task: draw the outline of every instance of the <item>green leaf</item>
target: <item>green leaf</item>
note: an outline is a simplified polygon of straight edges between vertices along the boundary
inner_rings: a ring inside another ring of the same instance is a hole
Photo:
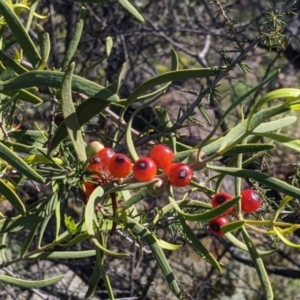
[[[242,250],[248,252],[248,250],[247,246],[232,234],[228,232],[224,234],[226,235],[225,236],[233,245]],[[276,249],[267,251],[257,249],[258,254],[261,256],[265,256],[270,255],[275,253],[280,249]],[[225,230],[225,225],[224,228]]]
[[[246,224],[246,221],[244,220],[237,220],[239,221],[234,221],[229,223],[229,224],[221,226],[221,229],[225,234],[236,230],[240,228]]]
[[[47,279],[43,280],[29,281],[31,280],[25,280],[4,275],[0,275],[0,282],[21,288],[30,289],[39,289],[56,283],[62,279],[63,279],[65,275],[61,275]]]
[[[300,93],[300,89],[284,88],[272,91],[266,94],[258,101],[257,101],[252,109],[248,119],[247,126],[247,130],[253,129],[252,124],[252,118],[253,116],[260,107],[264,104],[270,101],[282,98],[289,98],[288,103],[295,100],[299,99]]]
[[[61,90],[62,110],[64,118],[64,122],[66,125],[68,133],[73,144],[78,157],[79,161],[83,162],[87,160],[84,143],[81,130],[77,117],[72,98],[72,87],[71,85],[73,73],[75,67],[75,63],[71,63],[67,70],[65,75],[63,79]]]
[[[261,134],[257,134],[273,140],[289,148],[298,151],[296,152],[300,152],[300,140],[296,139],[292,137],[279,134],[268,133],[265,133]]]
[[[62,260],[69,259],[77,259],[95,256],[96,255],[96,251],[94,250],[86,250],[82,251],[60,251],[46,252],[34,254],[27,258],[30,259],[38,259],[36,258],[43,259],[64,259]]]
[[[106,38],[105,43],[105,49],[106,57],[109,57],[110,56],[113,45],[113,41],[111,37],[110,36]]]
[[[104,191],[102,187],[98,186],[93,192],[90,197],[86,207],[84,217],[85,215],[85,221],[87,233],[88,233],[90,238],[94,245],[105,253],[105,254],[117,257],[128,257],[128,253],[116,253],[109,250],[104,247],[100,243],[97,239],[95,233],[94,227],[95,207],[95,206],[99,200],[100,201],[102,196],[104,195]]]
[[[12,205],[18,212],[24,215],[26,213],[26,209],[22,201],[11,187],[5,183],[6,182],[1,179],[0,180],[0,194],[2,194]]]
[[[133,92],[128,98],[126,102],[126,107],[128,107],[138,99],[138,96],[142,94],[148,90],[153,88],[158,85],[168,83],[170,84],[172,81],[179,80],[183,80],[195,78],[205,78],[215,76],[225,69],[221,68],[206,68],[198,69],[190,69],[178,70],[170,71],[152,78],[143,83],[137,88]]]
[[[93,293],[97,287],[100,279],[101,278],[101,274],[100,265],[97,260],[97,255],[96,257],[96,264],[94,264],[94,269],[92,275],[90,279],[89,286],[84,298],[84,299],[88,299]],[[99,249],[98,248],[95,252],[95,255],[98,251],[99,253]]]
[[[267,144],[253,143],[249,143],[247,144],[243,144],[237,145],[225,152],[224,155],[233,155],[249,153],[256,153],[262,151],[266,151],[274,148],[274,145],[272,144]]]
[[[174,251],[179,249],[183,246],[182,245],[172,244],[165,241],[161,239],[156,238],[156,240],[160,248],[161,247],[163,249]]]
[[[65,55],[62,64],[62,69],[68,68],[67,67],[72,59],[78,47],[79,41],[80,41],[84,25],[84,22],[86,13],[86,9],[83,7],[81,7],[80,15],[75,27],[74,33],[72,38],[69,44]]]
[[[0,1],[0,11],[3,16],[4,16],[5,20],[10,28],[11,31],[23,50],[28,59],[32,64],[34,68],[38,66],[41,61],[41,58],[35,46],[18,17],[14,12],[6,1]]]
[[[33,104],[39,104],[43,102],[43,100],[32,93],[27,91],[28,90],[20,89],[16,92],[17,91],[6,91],[0,92],[3,94],[7,96],[14,97],[16,94],[17,96],[17,98],[25,102],[27,102]]]
[[[253,131],[253,133],[260,134],[258,133],[263,133],[277,130],[290,125],[294,123],[297,119],[295,116],[290,116],[288,117],[287,117],[272,121],[263,123],[257,126]]]
[[[207,168],[213,170],[222,174],[230,175],[236,177],[247,178],[251,178],[261,183],[262,184],[274,189],[287,195],[289,195],[298,199],[300,199],[300,189],[297,188],[289,184],[271,176],[264,174],[259,171],[247,170],[235,168],[225,168],[213,166],[207,166]]]
[[[22,74],[27,72],[28,70],[15,61],[9,57],[2,51],[0,49],[0,61],[7,67],[13,70],[18,74]]]
[[[189,200],[185,199],[187,200],[182,200],[176,201],[177,204],[180,208],[185,207],[190,207],[199,208],[207,210],[209,210],[212,208],[211,204],[206,203],[198,200]],[[153,221],[153,224],[155,224],[166,214],[173,210],[175,210],[173,203],[169,203],[159,210],[158,211]]]
[[[18,76],[5,81],[0,81],[0,93],[7,91],[22,89],[32,87],[40,87],[45,86],[59,89],[61,86],[63,78],[66,73],[55,71],[50,71],[45,70],[41,71],[33,71],[27,72]],[[73,74],[72,81],[72,91],[82,93],[89,97],[97,98],[99,100],[116,102],[119,101],[119,97],[107,88],[104,87],[97,84],[96,83]]]
[[[246,227],[242,227],[242,233],[246,244],[250,254],[255,267],[259,277],[263,290],[265,296],[264,299],[268,299],[269,300],[274,299],[274,297],[271,284],[270,283],[268,275],[265,269],[264,264],[256,249],[256,247],[253,243],[245,228]]]
[[[112,84],[108,86],[109,89],[115,93],[117,93],[118,92],[121,85],[121,83],[124,77],[125,77],[127,64],[125,63],[124,63],[118,73],[118,75],[116,81]]]
[[[72,217],[65,214],[64,217],[64,222],[66,226],[69,233],[73,233],[72,234],[77,232],[77,227],[73,218]]]
[[[166,257],[165,257],[164,253],[161,248],[158,244],[157,240],[149,230],[134,220],[128,217],[126,226],[133,232],[133,234],[137,236],[143,240],[148,245],[152,252],[161,270],[167,281],[170,288],[173,293],[177,298],[181,299],[181,292],[175,277]]]
[[[23,243],[20,253],[20,256],[23,257],[28,250],[39,227],[39,224],[36,224],[36,225],[32,227],[24,242]]]
[[[42,58],[42,65],[45,66],[49,58],[49,56],[51,48],[51,44],[49,35],[44,29],[41,25],[37,24],[36,23],[36,27],[39,41],[41,58]],[[40,68],[41,70],[41,67]]]
[[[124,202],[121,203],[121,207],[125,209],[129,208],[137,203],[142,200],[149,196],[149,193],[147,187],[144,187],[142,188],[131,196],[129,199]]]
[[[18,156],[6,146],[2,143],[0,141],[0,157],[12,166],[22,174],[26,176],[30,179],[34,180],[40,183],[44,183],[45,181],[43,177],[41,176],[27,164]]]
[[[195,235],[184,219],[182,215],[178,215],[180,223],[180,230],[182,237],[185,241],[191,248],[197,254],[206,261],[212,265],[217,269],[220,274],[222,274],[222,270],[220,265],[216,259],[213,256],[205,247],[201,242]]]
[[[132,15],[138,20],[141,22],[144,22],[144,18],[143,17],[136,9],[128,0],[118,0],[118,3],[122,6]]]
[[[173,204],[174,209],[187,220],[192,221],[196,221],[201,222],[208,221],[215,218],[216,217],[222,215],[226,210],[235,205],[239,202],[241,196],[237,196],[231,200],[226,202],[219,206],[210,210],[200,213],[191,214],[183,212],[178,205],[177,201],[171,197],[168,197],[171,204]]]

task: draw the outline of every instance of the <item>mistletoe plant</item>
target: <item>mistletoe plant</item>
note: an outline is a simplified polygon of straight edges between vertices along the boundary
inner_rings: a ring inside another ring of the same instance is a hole
[[[81,74],[74,74],[75,64],[72,60],[81,37],[86,9],[82,8],[73,37],[60,68],[56,70],[47,67],[51,45],[48,33],[40,25],[32,23],[38,1],[27,7],[7,1],[1,0],[0,59],[1,130],[0,151],[1,165],[0,194],[15,208],[16,214],[12,218],[0,214],[1,252],[2,258],[0,269],[31,259],[79,259],[96,256],[96,263],[85,298],[90,297],[102,277],[110,299],[114,299],[113,288],[104,267],[105,258],[110,255],[122,260],[130,254],[110,251],[110,242],[116,232],[131,238],[134,245],[140,244],[152,252],[171,290],[179,300],[183,297],[182,289],[164,253],[164,249],[176,251],[183,245],[161,239],[155,230],[162,224],[167,227],[165,220],[171,216],[182,239],[202,258],[222,273],[222,266],[195,235],[192,224],[202,224],[206,227],[208,223],[227,213],[228,221],[209,223],[220,226],[214,232],[228,240],[236,247],[250,253],[267,300],[273,298],[272,288],[261,257],[274,253],[277,249],[267,251],[258,249],[251,238],[252,232],[276,236],[282,243],[294,248],[300,248],[299,244],[290,243],[287,235],[299,229],[300,225],[288,223],[281,220],[281,211],[288,209],[289,202],[300,197],[300,189],[271,176],[246,168],[250,163],[260,158],[279,143],[300,153],[299,140],[279,133],[281,129],[296,122],[298,118],[286,115],[288,111],[300,109],[300,90],[288,88],[275,90],[264,95],[254,104],[248,117],[222,135],[215,138],[217,130],[232,111],[239,107],[247,97],[260,90],[277,76],[276,72],[232,103],[206,138],[194,148],[178,142],[175,132],[182,121],[172,124],[167,111],[160,106],[156,107],[163,133],[137,132],[132,126],[133,119],[143,108],[155,103],[166,91],[173,81],[195,78],[200,79],[211,79],[212,85],[201,93],[211,94],[217,83],[232,69],[231,63],[241,63],[247,51],[240,55],[237,60],[220,67],[180,69],[177,53],[171,49],[171,70],[141,83],[126,99],[120,99],[118,92],[126,70],[126,64],[121,68],[116,81],[103,86],[84,77],[91,69],[99,67],[102,61],[109,57],[113,44],[111,37],[106,38],[105,57],[91,65]],[[264,214],[264,202],[258,204],[252,212],[260,206],[260,216],[245,214],[242,209],[241,190],[242,178],[249,178],[259,185],[274,189],[282,194],[283,199],[274,211]],[[95,115],[109,114],[119,126],[115,128],[114,138],[101,141],[110,149],[100,156],[102,145],[98,143],[85,147],[83,128]],[[23,129],[20,125],[14,126],[13,120],[18,108],[24,104],[37,109],[46,102],[50,103],[50,121],[44,130],[36,124],[30,129]],[[0,282],[28,289],[40,288],[59,282],[65,275],[40,280],[26,280],[7,275],[0,275]],[[47,186],[51,189],[51,195],[28,204],[21,199],[20,193],[27,180]],[[158,196],[163,193],[167,194],[169,202],[155,211],[146,221],[138,203],[154,194]],[[5,254],[8,248],[6,240],[15,232],[28,232],[19,254],[9,258]],[[226,194],[221,201],[212,205],[210,199],[217,194],[226,175],[233,176],[235,180],[235,195],[231,197]],[[66,213],[69,199],[74,196],[85,203],[84,213],[78,224]],[[93,249],[85,251],[64,251],[62,247],[71,247],[85,240],[92,241]],[[140,158],[137,151],[142,142],[150,147],[159,143],[160,150],[153,150],[149,157]],[[212,169],[215,174],[200,184],[195,173]],[[44,237],[51,219],[55,220],[53,240],[45,242]],[[140,20],[144,20],[128,1],[119,0],[121,4]],[[134,103],[140,104],[126,124],[124,120],[125,112]],[[29,14],[25,28],[19,17],[20,9],[29,7]],[[232,157],[226,167],[214,163],[224,156]],[[174,187],[189,186],[183,197],[174,192]],[[34,42],[28,33],[30,27],[37,32],[38,44]],[[190,196],[198,190],[206,196],[197,201]],[[113,114],[111,107],[122,108],[119,117]],[[55,121],[58,114],[62,116],[60,124]],[[242,233],[243,241],[237,238],[238,232]],[[10,49],[14,52],[13,58],[8,54]],[[41,87],[46,91],[41,99]],[[106,1],[78,1],[102,3]],[[191,113],[195,107],[189,107]]]

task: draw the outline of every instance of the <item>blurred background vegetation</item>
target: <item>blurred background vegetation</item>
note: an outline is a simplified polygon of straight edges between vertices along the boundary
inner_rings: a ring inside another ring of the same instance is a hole
[[[300,1],[265,1],[249,0],[223,1],[221,10],[218,1],[202,0],[163,0],[159,1],[134,0],[130,1],[144,17],[145,23],[138,22],[117,3],[111,2],[99,5],[95,3],[84,3],[87,13],[83,35],[74,59],[76,66],[75,74],[79,74],[88,66],[104,56],[106,37],[111,36],[114,44],[110,57],[101,66],[90,71],[86,76],[103,85],[114,82],[123,63],[127,62],[127,71],[119,95],[125,98],[140,84],[153,76],[168,71],[170,64],[170,51],[173,47],[179,55],[181,68],[221,66],[230,64],[233,58],[248,49],[242,65],[236,65],[229,74],[209,97],[204,97],[198,107],[204,108],[207,113],[207,119],[198,109],[192,117],[197,121],[197,126],[181,128],[178,133],[182,142],[192,146],[200,142],[214,126],[224,110],[238,97],[265,79],[270,73],[278,68],[282,70],[278,78],[247,100],[241,110],[236,110],[222,126],[219,133],[224,132],[239,122],[242,116],[247,116],[254,102],[262,94],[277,88],[299,86],[300,52]],[[264,299],[256,273],[247,254],[231,247],[229,242],[209,235],[205,227],[197,226],[198,236],[219,261],[224,262],[224,274],[220,275],[187,247],[167,254],[187,299]],[[130,258],[122,261],[109,257],[106,261],[107,272],[111,279],[116,299],[173,299],[151,254],[142,253],[117,235],[113,240],[114,247],[128,250],[132,254]],[[33,260],[28,264],[15,265],[6,271],[36,279],[63,272],[68,275],[62,283],[36,291],[24,291],[1,284],[0,299],[83,299],[95,262],[94,257],[80,260],[52,261]],[[82,3],[64,0],[40,0],[39,13],[45,15],[50,12],[49,18],[39,22],[50,35],[52,46],[50,67],[59,68],[73,33]],[[300,256],[298,250],[282,247],[276,254],[264,258],[276,299],[299,299],[300,271]],[[191,79],[186,81],[174,82],[158,103],[167,109],[174,122],[191,104],[208,82]],[[286,181],[298,180],[298,157],[289,150],[277,148],[272,157],[263,157],[268,163],[252,166]],[[115,124],[110,118],[102,114],[92,120],[92,125],[86,127],[88,141],[112,134]],[[134,125],[136,129],[143,131],[151,118],[152,130],[157,130],[156,112],[150,107],[141,112]],[[28,111],[25,105],[21,114],[26,116],[28,126],[34,121],[46,122],[47,114],[47,103],[38,111]],[[278,243],[271,237],[256,236],[256,243],[262,249],[269,249]],[[9,240],[11,252],[19,250],[25,237],[17,234]],[[92,299],[107,299],[107,294],[101,281]],[[69,213],[78,218],[82,204],[74,201]],[[38,193],[29,186],[27,193],[32,200],[39,198],[45,191]],[[157,198],[144,201],[144,206],[154,208],[160,204]],[[76,246],[79,250],[92,248],[88,240]],[[294,222],[299,223],[300,215],[287,216]],[[291,128],[293,136],[300,138],[300,130]],[[228,191],[232,190],[232,181],[224,185]],[[37,39],[35,31],[29,31],[32,37]],[[293,238],[296,242],[299,238],[296,232]],[[278,200],[279,195],[275,194],[272,199]],[[26,19],[26,11],[20,17]],[[258,43],[251,44],[259,36]],[[49,229],[49,240],[53,234]]]

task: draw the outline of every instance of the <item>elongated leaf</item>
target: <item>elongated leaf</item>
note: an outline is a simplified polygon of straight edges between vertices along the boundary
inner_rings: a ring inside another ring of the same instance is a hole
[[[61,275],[47,279],[43,280],[38,280],[34,281],[29,280],[25,280],[4,275],[0,275],[0,282],[14,286],[27,289],[37,289],[45,287],[56,283],[62,279],[63,279],[65,275]]]
[[[82,233],[76,236],[70,241],[64,244],[60,244],[61,247],[68,247],[78,244],[82,241],[88,238],[90,236],[86,233]]]
[[[75,63],[71,63],[69,67],[66,72],[65,76],[63,80],[61,91],[62,106],[62,110],[66,125],[68,133],[73,144],[78,157],[79,161],[83,162],[87,160],[84,143],[80,126],[79,126],[77,117],[72,98],[72,87],[71,85],[73,73],[75,67]]]
[[[248,249],[246,245],[237,238],[231,233],[227,232],[226,234],[225,232],[225,236],[233,245],[242,250],[248,252]],[[261,256],[267,256],[275,253],[280,249],[268,250],[270,251],[261,250],[257,249],[258,254]]]
[[[295,116],[290,116],[288,117],[287,117],[272,121],[263,123],[255,128],[253,131],[255,133],[263,133],[277,130],[290,125],[294,123],[297,119]]]
[[[127,64],[125,63],[124,63],[118,73],[118,75],[116,81],[112,84],[108,86],[109,89],[115,93],[117,93],[118,92],[121,85],[121,82],[123,79],[125,77]]]
[[[37,87],[46,86],[56,88],[60,88],[62,83],[63,77],[65,73],[56,71],[50,71],[45,70],[41,71],[33,71],[27,72],[21,75],[5,81],[0,81],[0,92],[10,91],[14,90],[27,88],[32,87]],[[119,97],[107,88],[99,85],[94,82],[88,80],[76,75],[73,75],[72,80],[72,91],[82,93],[89,97],[96,98],[105,101],[112,101],[114,102],[119,101]]]
[[[24,215],[26,213],[26,209],[22,201],[11,187],[9,187],[1,178],[0,180],[0,194],[2,194],[12,205],[18,212]]]
[[[132,15],[138,20],[141,22],[144,22],[144,18],[142,16],[131,3],[127,0],[118,0],[118,3],[122,6]]]
[[[179,219],[181,227],[180,230],[182,237],[193,250],[193,251],[206,261],[211,264],[217,269],[220,274],[222,274],[222,270],[220,265],[216,259],[213,256],[205,247],[201,242],[195,235],[184,219],[183,216],[179,215]]]
[[[43,102],[43,100],[32,93],[27,91],[28,90],[21,89],[16,92],[17,91],[6,91],[0,92],[3,94],[7,96],[13,97],[15,96],[19,99],[25,102],[27,102],[33,104],[39,104]]]
[[[225,153],[227,155],[232,155],[248,153],[254,153],[262,151],[266,151],[274,148],[274,145],[272,144],[268,144],[252,143],[248,143],[250,144],[245,144],[237,145],[232,148]]]
[[[85,299],[88,299],[93,293],[97,287],[100,279],[101,278],[100,263],[96,260],[97,263],[94,265],[94,269],[90,280],[88,289],[85,295]],[[98,248],[95,252],[95,255],[99,250]]]
[[[136,89],[133,92],[128,98],[126,102],[126,107],[130,106],[133,103],[137,100],[138,96],[142,94],[148,90],[158,85],[170,82],[177,80],[182,80],[196,78],[205,78],[215,76],[225,69],[221,68],[204,68],[202,69],[190,69],[170,71],[163,74],[150,79],[142,84]]]
[[[208,166],[209,169],[213,170],[222,174],[225,174],[230,175],[236,177],[247,178],[251,178],[265,185],[278,191],[299,199],[300,197],[300,189],[297,188],[289,184],[271,176],[262,173],[258,171],[240,169],[236,168],[225,168],[212,166]]]
[[[149,194],[148,190],[145,186],[144,188],[142,188],[137,192],[132,195],[127,201],[121,203],[121,207],[125,209],[129,208],[140,201],[146,198]]]
[[[86,9],[83,7],[81,9],[79,18],[76,24],[73,36],[68,46],[62,65],[62,69],[64,69],[68,66],[72,59],[78,47],[79,41],[80,41],[84,25],[84,22],[86,13]]]
[[[206,210],[210,210],[212,208],[211,204],[206,203],[198,200],[180,200],[175,202],[177,203],[177,204],[180,208],[185,207],[190,207],[201,208]],[[175,210],[173,203],[169,203],[169,204],[164,206],[164,207],[159,210],[153,221],[153,224],[156,224],[164,215],[173,210]]]
[[[225,144],[223,140],[227,139],[226,144],[228,143],[231,144],[239,138],[246,132],[246,120],[239,124],[234,128],[230,132],[235,129],[235,133],[231,135],[230,139],[226,136],[213,141],[202,148],[202,151],[207,155],[211,155],[219,151],[221,146]],[[255,114],[252,119],[253,124],[257,126],[261,123],[266,120],[273,116],[283,113],[289,110],[289,108],[282,106],[275,106],[264,110],[263,110]],[[192,149],[194,150],[189,150],[177,153],[175,156],[175,161],[182,161],[186,158],[193,152],[198,151],[198,149]],[[229,148],[223,153],[225,153],[231,149]]]
[[[38,258],[43,259],[64,259],[62,260],[69,259],[77,259],[95,256],[96,255],[96,251],[94,250],[87,250],[83,251],[60,251],[46,252],[34,254],[27,258],[30,259],[34,259]]]
[[[246,221],[244,220],[237,220],[239,221],[230,222],[229,224],[221,226],[221,230],[225,233],[227,233],[231,232],[240,228],[246,224]]]
[[[20,254],[21,257],[23,257],[29,248],[37,231],[38,227],[39,229],[39,224],[38,224],[34,226],[33,226],[30,231],[25,240],[23,243]]]
[[[49,34],[45,31],[43,27],[38,24],[36,24],[36,28],[37,30],[40,48],[40,52],[42,60],[42,65],[45,66],[49,58],[49,56],[51,48],[51,44]]]
[[[116,253],[109,250],[104,247],[99,242],[96,238],[94,227],[95,206],[104,194],[102,187],[98,186],[93,192],[90,197],[85,210],[85,220],[87,232],[92,241],[94,245],[105,253],[105,254],[117,257],[128,257],[128,253]]]
[[[14,36],[20,45],[28,59],[32,64],[34,68],[38,66],[38,65],[41,61],[41,58],[35,46],[18,17],[14,12],[6,1],[0,1],[0,11],[1,13],[4,17]]]
[[[300,140],[296,139],[292,137],[279,134],[268,133],[264,133],[262,134],[258,134],[260,135],[273,140],[289,148],[298,151],[296,152],[300,152]]]
[[[109,57],[110,56],[113,45],[113,41],[111,37],[107,37],[105,41],[105,49],[106,57]]]
[[[260,99],[256,103],[252,109],[248,119],[247,125],[247,129],[253,128],[251,123],[252,121],[252,117],[261,106],[266,103],[273,100],[283,98],[289,98],[289,103],[294,100],[298,99],[300,95],[300,91],[299,89],[287,88],[282,88],[284,89],[280,89],[269,92]]]
[[[0,157],[12,166],[22,174],[26,176],[30,179],[34,180],[40,183],[44,183],[45,179],[41,176],[27,164],[19,157],[12,151],[6,146],[2,143],[0,141]]]
[[[181,292],[175,277],[166,257],[165,257],[164,253],[158,244],[156,239],[149,230],[134,220],[128,217],[127,220],[127,227],[137,236],[141,238],[144,242],[148,244],[161,270],[167,281],[170,288],[173,293],[177,298],[181,299]]]
[[[175,210],[187,220],[192,221],[196,221],[201,222],[208,221],[214,218],[223,214],[226,210],[235,205],[239,202],[240,197],[236,197],[231,200],[226,202],[219,206],[210,210],[201,213],[195,214],[191,214],[183,212],[178,205],[177,201],[171,197],[169,197],[169,200],[171,204],[173,204]]]
[[[281,70],[276,70],[271,76],[267,78],[261,83],[250,90],[237,99],[234,103],[232,103],[229,107],[222,115],[217,124],[214,128],[202,142],[198,145],[197,144],[197,148],[201,148],[206,145],[209,141],[214,136],[218,129],[224,121],[228,116],[231,111],[235,109],[248,97],[260,89],[267,83],[273,80],[279,75],[280,71]],[[206,153],[204,150],[203,151]]]
[[[18,74],[22,74],[28,71],[28,70],[15,61],[9,57],[2,51],[0,49],[0,61],[7,67],[8,67],[13,70]]]
[[[161,247],[163,249],[174,251],[179,249],[183,246],[182,245],[174,244],[169,243],[161,239],[159,239],[157,238],[156,240],[160,248]]]
[[[257,272],[265,295],[264,299],[271,300],[274,298],[272,287],[270,283],[268,275],[265,269],[264,264],[256,249],[256,248],[248,234],[245,228],[246,227],[242,227],[242,231],[244,239],[250,254],[255,267]]]

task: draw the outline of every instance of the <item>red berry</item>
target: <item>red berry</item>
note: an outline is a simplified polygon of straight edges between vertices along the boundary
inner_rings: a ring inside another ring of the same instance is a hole
[[[190,184],[193,174],[193,170],[187,165],[183,163],[172,163],[169,170],[168,177],[169,180],[172,186],[179,187],[183,187]]]
[[[156,167],[161,169],[166,173],[168,172],[171,164],[174,158],[174,152],[167,146],[162,144],[158,144],[153,147],[150,152],[150,157],[156,164],[158,166]]]
[[[132,166],[130,159],[126,156],[127,155],[117,153],[118,154],[113,154],[115,155],[111,157],[108,163],[108,170],[112,176],[119,178],[121,178],[125,177],[131,172]]]
[[[100,159],[103,166],[104,167],[106,167],[107,166],[110,159],[115,153],[115,151],[111,148],[104,148],[102,149],[96,154]]]
[[[250,213],[254,212],[260,207],[261,203],[261,199],[259,195],[255,190],[251,189],[247,189],[241,192],[241,207],[242,211],[247,212],[245,213]]]
[[[218,192],[212,199],[212,207],[217,207],[226,202],[231,200],[232,198],[233,197],[229,194],[224,192]],[[234,207],[231,207],[224,212],[223,211],[223,215],[226,215],[232,212],[233,208]]]
[[[97,186],[97,185],[89,181],[86,181],[83,183],[84,187],[84,191],[85,195],[90,196]]]
[[[156,174],[157,170],[157,167],[155,163],[151,158],[147,157],[141,157],[134,163],[133,168],[133,174],[136,179],[143,182],[151,181]]]
[[[229,224],[230,222],[228,218],[223,216],[220,216],[214,219],[210,220],[208,224],[210,232],[215,235],[218,236],[223,236],[224,234],[220,227],[224,225]]]
[[[100,159],[96,154],[95,156],[94,156],[90,159],[90,163],[87,165],[86,169],[92,171],[102,172],[103,166]]]

